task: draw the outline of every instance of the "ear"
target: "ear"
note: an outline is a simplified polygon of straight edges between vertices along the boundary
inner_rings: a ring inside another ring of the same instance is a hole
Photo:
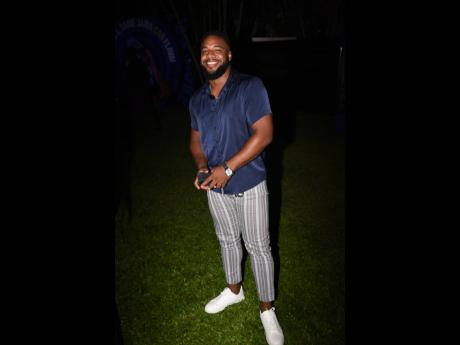
[[[228,60],[231,61],[232,59],[232,53],[230,50],[228,53]]]

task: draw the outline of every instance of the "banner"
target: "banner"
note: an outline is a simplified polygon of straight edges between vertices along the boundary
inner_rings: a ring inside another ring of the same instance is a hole
[[[175,99],[187,105],[188,101],[195,88],[195,84],[193,79],[191,59],[190,55],[186,48],[185,38],[175,33],[174,24],[168,24],[155,17],[130,17],[120,19],[116,25],[115,32],[115,60],[117,68],[122,68],[126,60],[128,49],[135,49],[138,55],[146,65],[149,75],[149,83],[153,90],[157,90],[157,95],[161,104],[168,103],[171,99]]]

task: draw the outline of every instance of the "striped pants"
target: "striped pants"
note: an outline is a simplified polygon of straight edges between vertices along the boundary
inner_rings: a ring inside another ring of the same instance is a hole
[[[242,257],[241,234],[251,260],[251,265],[257,288],[259,300],[265,302],[273,301],[275,297],[274,284],[274,264],[269,241],[268,194],[266,181],[264,181],[240,195],[232,195],[209,191],[207,194],[209,207],[213,220],[217,237],[220,243],[222,258],[227,284],[235,284],[242,281]]]

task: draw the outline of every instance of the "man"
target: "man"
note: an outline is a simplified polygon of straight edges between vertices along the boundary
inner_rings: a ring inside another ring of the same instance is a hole
[[[231,67],[232,54],[228,39],[224,33],[210,32],[204,36],[201,42],[201,65],[207,81],[190,99],[191,130],[190,149],[197,168],[197,176],[194,181],[195,188],[206,191],[210,211],[220,245],[227,285],[220,295],[210,301],[205,307],[205,311],[212,314],[222,311],[229,305],[241,302],[244,298],[242,283],[242,257],[241,234],[250,257],[259,297],[260,316],[268,344],[273,345],[280,345],[284,343],[284,336],[276,316],[273,302],[275,298],[274,283],[274,265],[269,242],[268,215],[268,196],[265,167],[261,155],[272,140],[273,127],[271,110],[266,89],[259,78],[239,73]],[[199,183],[198,177],[202,172],[210,175]]]

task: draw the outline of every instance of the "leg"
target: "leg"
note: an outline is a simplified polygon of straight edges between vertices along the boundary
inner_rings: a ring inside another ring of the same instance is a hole
[[[222,259],[227,283],[228,287],[223,290],[220,295],[208,302],[205,307],[206,313],[214,314],[222,311],[230,305],[244,301],[244,293],[241,287],[242,273],[241,265],[242,257],[242,251],[240,235],[241,235],[237,220],[236,212],[235,197],[223,195],[210,191],[207,193],[210,211],[215,225],[216,234],[220,243]]]
[[[275,298],[274,283],[274,264],[270,246],[268,207],[268,192],[265,180],[255,187],[245,192],[243,197],[238,199],[238,209],[241,221],[243,239],[251,259],[251,264],[258,292],[260,304],[259,306],[261,311],[268,310],[273,306],[273,302]]]
[[[284,336],[276,316],[273,306],[273,302],[275,297],[274,284],[274,264],[270,246],[269,229],[268,204],[268,192],[266,182],[263,182],[246,192],[244,194],[240,203],[240,208],[244,226],[242,232],[246,247],[250,255],[252,268],[255,279],[259,297],[259,301],[260,317],[263,325],[267,343],[271,345],[284,345]]]
[[[228,286],[233,293],[238,294],[240,290],[242,278],[242,274],[241,263],[243,254],[241,244],[241,231],[238,225],[235,200],[233,196],[224,195],[210,191],[207,192],[209,208],[214,222],[216,234],[220,244],[222,258],[226,279]]]

